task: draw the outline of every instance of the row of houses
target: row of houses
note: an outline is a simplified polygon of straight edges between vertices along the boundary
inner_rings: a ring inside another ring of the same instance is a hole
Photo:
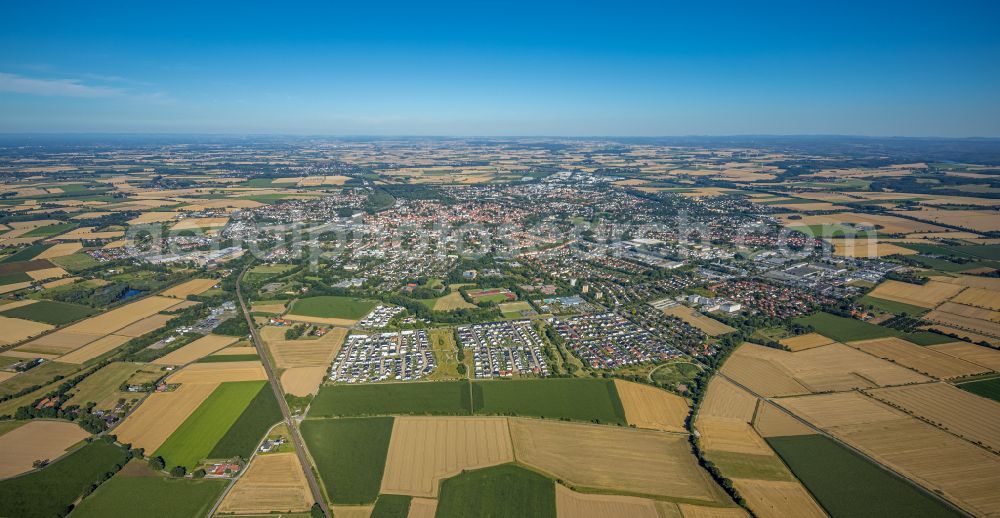
[[[473,350],[475,378],[491,378],[512,377],[516,375],[527,375],[546,376],[550,373],[543,351],[543,342],[530,320],[513,320],[462,326],[456,328],[462,347]]]
[[[351,383],[365,383],[383,381],[392,379],[404,381],[418,379],[428,375],[438,367],[431,349],[427,332],[422,330],[406,330],[407,331],[370,334],[353,334],[348,337],[334,361],[329,376],[332,381]]]

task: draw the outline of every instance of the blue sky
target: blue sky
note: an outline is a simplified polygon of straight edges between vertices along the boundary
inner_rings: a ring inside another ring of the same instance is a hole
[[[612,135],[842,134],[926,136],[1000,136],[1000,2],[658,2],[560,3],[556,2],[354,3],[208,2],[195,3],[13,2],[5,6],[0,32],[0,132],[129,132],[270,133],[357,135]]]

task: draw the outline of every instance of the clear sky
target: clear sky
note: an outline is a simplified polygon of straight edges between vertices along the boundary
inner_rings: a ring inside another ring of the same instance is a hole
[[[0,132],[162,132],[363,135],[655,135],[828,134],[929,136],[1000,136],[1000,1],[816,1],[554,2],[322,2],[160,2],[62,1],[7,1],[0,19]]]

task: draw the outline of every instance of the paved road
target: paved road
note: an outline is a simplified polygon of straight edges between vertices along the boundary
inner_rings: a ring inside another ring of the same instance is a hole
[[[304,473],[309,485],[315,502],[319,503],[326,517],[331,517],[330,512],[306,454],[307,450],[285,400],[278,380],[275,375],[265,346],[259,336],[257,329],[241,291],[242,276],[251,268],[249,266],[239,274],[237,281],[237,294],[241,308],[250,328],[253,341],[268,377],[269,382],[277,400],[285,422],[288,428]]]

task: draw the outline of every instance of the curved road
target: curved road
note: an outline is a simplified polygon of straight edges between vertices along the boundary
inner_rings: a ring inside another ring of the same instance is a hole
[[[329,509],[306,454],[306,448],[295,422],[291,415],[277,378],[271,365],[267,350],[259,336],[257,329],[241,291],[242,278],[249,269],[248,265],[238,276],[236,286],[236,292],[242,311],[250,329],[252,338],[268,378],[269,382],[277,400],[294,445],[299,461],[310,487],[314,501],[320,505],[326,518],[331,516]]]

